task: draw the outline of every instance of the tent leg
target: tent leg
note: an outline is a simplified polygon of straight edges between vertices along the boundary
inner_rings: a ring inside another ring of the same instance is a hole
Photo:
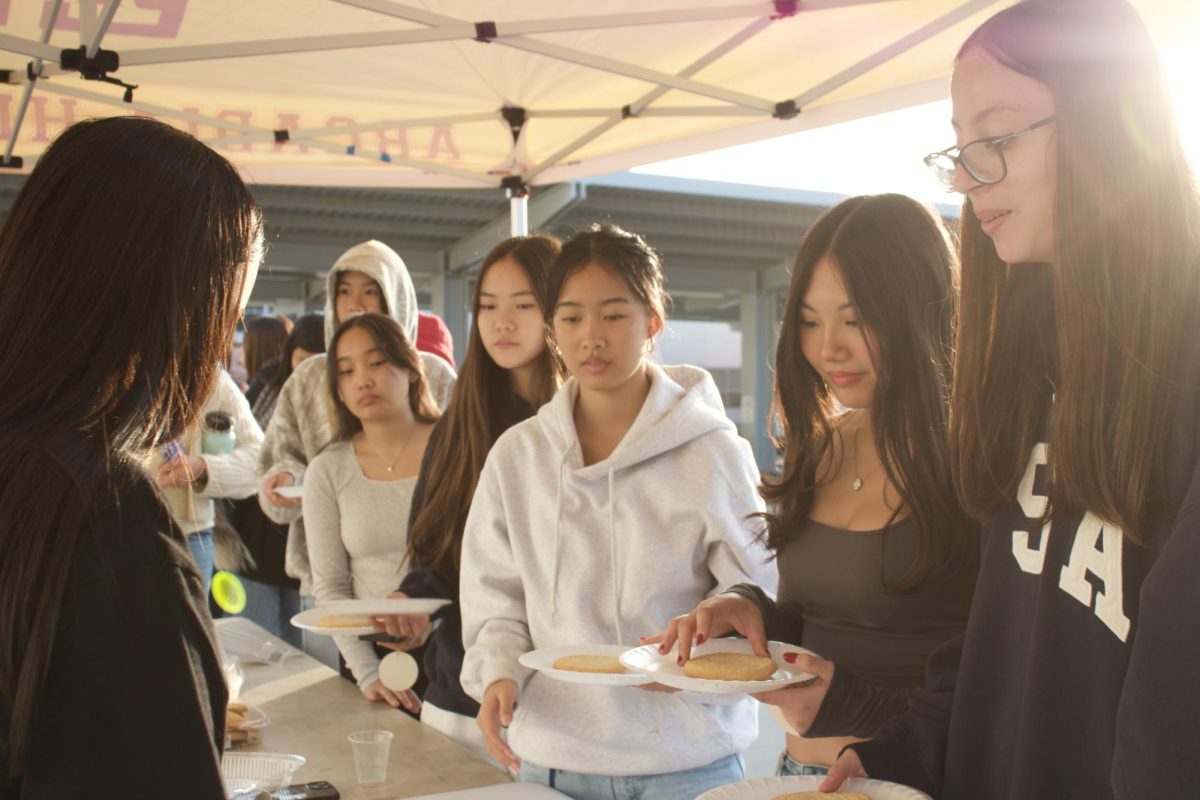
[[[528,191],[510,193],[510,210],[511,236],[525,236],[529,235],[528,206]]]
[[[34,90],[35,80],[30,80],[24,87],[23,95],[15,116],[10,138],[6,146],[3,161],[4,166],[11,165],[13,154],[26,113]],[[62,0],[55,0],[49,9],[50,13],[40,40],[42,44],[47,44],[58,18]],[[31,66],[31,70],[34,76],[40,73],[44,61],[39,58],[35,58]]]

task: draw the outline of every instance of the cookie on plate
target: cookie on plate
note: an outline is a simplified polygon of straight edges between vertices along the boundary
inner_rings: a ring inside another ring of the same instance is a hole
[[[770,679],[777,669],[775,662],[770,657],[760,656],[746,653],[718,652],[692,658],[682,666],[686,676],[702,679],[733,681],[758,681]]]
[[[555,660],[552,668],[567,671],[578,672],[612,674],[619,674],[627,672],[616,656],[596,655],[589,655],[581,654],[561,657]]]

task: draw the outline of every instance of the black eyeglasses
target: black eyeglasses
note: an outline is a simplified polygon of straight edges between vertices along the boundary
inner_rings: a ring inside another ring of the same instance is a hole
[[[981,184],[990,185],[1001,181],[1007,176],[1007,164],[1003,152],[1008,143],[1017,138],[1053,122],[1055,118],[1052,114],[1021,129],[1002,136],[978,139],[960,147],[953,147],[925,156],[924,162],[947,191],[954,191],[954,180],[957,166],[962,166],[973,179]]]

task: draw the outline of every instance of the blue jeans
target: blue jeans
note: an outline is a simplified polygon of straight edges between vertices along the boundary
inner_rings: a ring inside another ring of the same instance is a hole
[[[298,590],[287,587],[281,587],[261,582],[239,575],[247,595],[247,606],[241,614],[298,649],[302,649],[303,641],[300,629],[293,627],[290,623],[290,618],[301,611],[301,600]]]
[[[187,540],[192,556],[204,583],[204,587],[206,598],[209,591],[213,573],[215,553],[212,536],[212,529],[206,529],[188,535]]]
[[[522,760],[519,781],[546,785],[576,800],[694,800],[698,795],[715,787],[742,780],[744,776],[744,763],[740,755],[734,754],[704,766],[671,773],[636,776],[613,776],[578,773],[546,768]]]
[[[822,765],[803,764],[792,759],[785,750],[781,755],[777,764],[776,776],[823,776],[828,774],[830,768]]]

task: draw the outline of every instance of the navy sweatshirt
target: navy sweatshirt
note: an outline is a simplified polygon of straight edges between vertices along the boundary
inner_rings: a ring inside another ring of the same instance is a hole
[[[1056,521],[1047,532],[1036,523],[1046,506],[1046,445],[1036,445],[1016,499],[984,522],[980,573],[965,634],[935,650],[928,664],[926,690],[911,701],[905,713],[887,722],[870,742],[853,745],[870,776],[909,783],[945,800],[1107,800],[1159,800],[1200,797],[1196,758],[1200,753],[1200,553],[1200,359],[1192,355],[1174,377],[1181,387],[1169,451],[1165,500],[1155,508],[1141,545],[1092,514]]]

